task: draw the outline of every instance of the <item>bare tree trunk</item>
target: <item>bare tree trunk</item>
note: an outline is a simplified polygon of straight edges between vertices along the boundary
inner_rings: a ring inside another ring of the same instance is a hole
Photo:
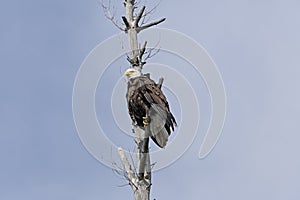
[[[151,178],[151,168],[149,150],[149,134],[147,125],[144,129],[134,125],[133,127],[133,131],[135,135],[136,150],[137,156],[137,172],[134,172],[122,148],[119,148],[119,153],[125,172],[127,178],[134,192],[134,196],[135,200],[150,200]],[[138,37],[138,33],[143,30],[163,22],[166,18],[147,24],[143,24],[139,25],[140,21],[144,16],[145,7],[144,5],[134,18],[134,11],[136,8],[136,4],[135,0],[125,0],[124,4],[126,11],[126,16],[123,16],[122,19],[126,27],[127,28],[123,29],[117,25],[118,28],[125,31],[128,35],[128,37],[130,48],[130,54],[129,61],[132,68],[135,68],[141,71],[145,62],[142,58],[145,52],[147,43],[146,41],[140,50],[139,46]],[[113,21],[113,16],[106,16],[114,22],[115,26],[117,23]],[[161,82],[162,85],[162,79]]]
[[[144,130],[134,125],[133,130],[135,137],[136,148],[137,158],[137,180],[136,185],[132,188],[134,192],[134,196],[135,200],[150,200],[151,178],[150,160],[148,144],[149,146],[149,139]],[[131,67],[138,68],[141,72],[142,68],[141,60],[138,59],[142,57],[140,53],[138,46],[138,32],[137,28],[138,22],[133,19],[134,5],[134,1],[130,0],[125,1],[126,14],[126,18],[123,17],[123,20],[126,25],[126,28],[128,36],[130,48],[130,56],[129,60],[131,64]]]

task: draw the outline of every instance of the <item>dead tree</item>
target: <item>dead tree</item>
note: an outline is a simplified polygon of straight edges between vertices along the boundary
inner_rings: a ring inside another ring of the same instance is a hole
[[[121,17],[125,27],[122,27],[115,18],[115,15],[111,13],[110,2],[108,6],[103,5],[105,4],[101,0],[101,4],[104,10],[106,16],[116,27],[125,32],[128,36],[130,51],[130,53],[127,59],[129,62],[131,67],[142,71],[144,65],[147,59],[153,56],[156,53],[153,53],[154,49],[147,50],[147,42],[145,41],[142,46],[140,44],[138,40],[138,34],[142,31],[146,29],[159,24],[166,20],[164,18],[160,19],[160,20],[148,23],[145,23],[145,19],[155,8],[149,11],[145,11],[146,7],[142,6],[138,12],[134,12],[138,8],[136,0],[124,0],[124,6],[126,11],[126,15]],[[151,167],[149,151],[149,138],[147,132],[147,128],[144,130],[133,124],[133,131],[135,135],[135,139],[137,159],[137,166],[135,171],[128,160],[125,153],[122,148],[119,148],[119,155],[122,162],[126,177],[131,187],[134,192],[134,196],[135,200],[150,200],[151,178]],[[162,85],[163,79],[161,78],[158,84],[160,86]]]

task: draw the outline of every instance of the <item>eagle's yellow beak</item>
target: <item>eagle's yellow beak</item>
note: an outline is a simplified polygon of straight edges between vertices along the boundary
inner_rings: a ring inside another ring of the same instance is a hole
[[[124,74],[127,76],[130,76],[132,73],[132,71],[128,70],[126,70]]]

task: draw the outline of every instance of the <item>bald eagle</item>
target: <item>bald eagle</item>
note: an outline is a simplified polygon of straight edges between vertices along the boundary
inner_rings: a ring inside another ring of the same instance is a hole
[[[128,85],[126,97],[128,105],[128,111],[134,125],[136,125],[143,129],[148,128],[149,132],[149,136],[151,137],[155,144],[162,148],[166,146],[168,138],[172,131],[174,131],[174,126],[177,126],[176,121],[173,115],[170,111],[169,105],[165,96],[159,86],[151,79],[149,74],[142,74],[138,69],[130,68],[126,70],[125,74],[128,78]]]

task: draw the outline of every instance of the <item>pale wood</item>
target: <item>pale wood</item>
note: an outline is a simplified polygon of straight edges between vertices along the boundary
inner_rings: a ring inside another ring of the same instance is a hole
[[[123,166],[124,169],[128,179],[132,185],[132,186],[136,187],[135,186],[137,182],[137,180],[135,176],[135,172],[133,171],[129,162],[122,148],[118,148],[119,155],[122,162]]]

